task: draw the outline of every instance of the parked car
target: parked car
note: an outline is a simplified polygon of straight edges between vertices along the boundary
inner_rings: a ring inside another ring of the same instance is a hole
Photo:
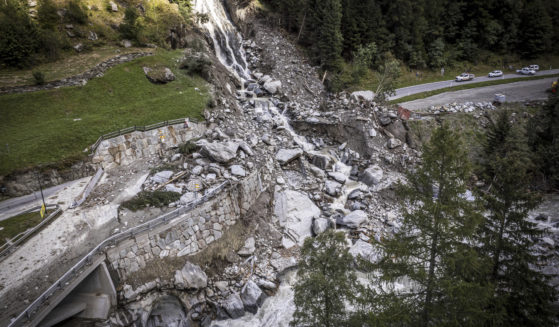
[[[525,67],[521,69],[516,71],[518,73],[524,75],[535,75],[536,73],[536,71],[527,67]]]
[[[528,68],[535,71],[539,71],[539,65],[537,65],[533,64],[533,65],[528,66]]]
[[[488,77],[499,77],[503,76],[503,72],[500,70],[496,70],[491,72],[488,74]]]
[[[465,73],[460,74],[462,75],[456,76],[456,80],[457,82],[462,81],[467,81],[472,80],[476,77],[475,76],[474,74]]]

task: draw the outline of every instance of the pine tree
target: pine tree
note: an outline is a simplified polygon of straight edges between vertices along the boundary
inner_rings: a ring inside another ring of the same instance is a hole
[[[519,41],[518,46],[518,50],[521,55],[527,58],[532,58],[549,50],[551,45],[551,37],[553,34],[552,26],[550,17],[542,1],[540,0],[532,0],[527,2],[522,13],[521,17]]]
[[[483,175],[487,186],[480,195],[487,213],[487,217],[480,226],[479,233],[482,254],[488,258],[490,269],[486,281],[495,288],[493,300],[486,310],[490,314],[487,326],[556,326],[552,305],[556,295],[553,289],[548,283],[548,277],[538,271],[538,264],[545,261],[543,256],[536,254],[534,246],[541,237],[542,231],[538,230],[535,224],[526,220],[529,211],[535,208],[538,203],[538,197],[529,190],[531,163],[525,140],[521,135],[519,129],[512,125],[509,113],[503,110],[487,132],[482,161]]]
[[[404,217],[401,231],[385,244],[385,255],[379,265],[382,276],[382,281],[391,284],[409,279],[412,286],[408,290],[398,291],[386,287],[376,296],[386,302],[372,308],[379,311],[370,314],[382,326],[402,326],[398,315],[389,315],[390,312],[407,311],[407,319],[412,322],[409,326],[477,326],[483,319],[483,309],[489,297],[488,288],[480,285],[476,280],[483,271],[483,266],[472,244],[474,232],[482,218],[475,212],[473,204],[465,199],[463,195],[466,191],[466,183],[470,176],[471,170],[467,154],[458,135],[447,126],[443,126],[435,130],[428,145],[424,148],[422,165],[414,172],[407,175],[407,185],[400,185],[400,194],[404,200],[402,204]]]
[[[307,30],[312,30],[313,34],[311,39],[315,41],[315,45],[312,47],[314,55],[318,60],[322,68],[329,71],[338,71],[341,64],[341,57],[343,42],[341,31],[342,8],[340,0],[311,0],[309,6],[309,17],[308,21],[309,27]]]
[[[307,238],[301,250],[301,257],[299,263],[298,280],[294,288],[294,300],[296,308],[291,326],[301,326],[332,327],[344,325],[348,319],[346,304],[352,304],[360,293],[360,287],[357,281],[356,276],[352,269],[353,258],[348,251],[345,235],[339,232],[329,231],[314,238]]]

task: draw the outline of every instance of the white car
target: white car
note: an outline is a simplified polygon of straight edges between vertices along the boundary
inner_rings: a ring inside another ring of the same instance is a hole
[[[496,70],[491,72],[488,74],[488,77],[499,77],[503,76],[503,72],[500,70]]]
[[[537,65],[533,64],[533,65],[528,66],[528,68],[535,71],[539,71],[540,67],[539,69],[539,65]]]
[[[465,73],[460,74],[462,75],[456,76],[456,81],[458,82],[463,81],[467,81],[472,80],[476,77],[475,76],[474,74]]]
[[[516,71],[518,73],[524,75],[535,75],[536,73],[536,71],[527,67],[525,67],[521,69]]]

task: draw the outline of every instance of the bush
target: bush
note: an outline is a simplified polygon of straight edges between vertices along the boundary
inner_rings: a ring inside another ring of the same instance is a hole
[[[42,28],[53,30],[59,22],[60,18],[57,13],[57,8],[52,0],[42,0],[38,9],[38,20]]]
[[[122,203],[122,207],[126,208],[132,211],[136,211],[144,208],[148,206],[160,208],[166,206],[170,203],[174,202],[180,199],[180,194],[175,192],[163,191],[155,191],[151,192],[143,191],[137,195],[133,198],[129,200]]]
[[[128,7],[125,11],[125,15],[123,23],[119,26],[119,30],[122,38],[135,41],[137,40],[138,30],[138,26],[136,22],[138,15],[136,8],[132,7]]]
[[[35,71],[34,70],[33,75],[35,82],[36,85],[44,85],[45,83],[45,77],[43,73],[39,71]]]
[[[178,146],[178,152],[185,156],[193,153],[197,151],[198,151],[199,147],[194,143],[190,141],[187,142],[182,144]]]
[[[38,30],[35,24],[30,18],[25,8],[22,7],[19,1],[15,0],[0,1],[0,63],[12,66],[23,67],[29,65],[32,60],[31,56],[36,52],[39,46],[38,34]]]
[[[192,55],[184,58],[181,63],[180,66],[181,69],[185,69],[190,75],[197,74],[207,80],[209,79],[211,64],[212,64],[209,58],[205,54],[201,53],[196,53]]]
[[[88,21],[88,17],[86,11],[87,9],[82,5],[80,0],[71,0],[68,4],[68,10],[66,14],[66,16],[69,22],[71,22],[79,24],[84,24]]]
[[[64,47],[63,42],[59,34],[51,30],[45,29],[40,30],[39,36],[40,38],[40,48],[46,59],[50,61],[53,61],[58,59],[60,55],[60,49]]]

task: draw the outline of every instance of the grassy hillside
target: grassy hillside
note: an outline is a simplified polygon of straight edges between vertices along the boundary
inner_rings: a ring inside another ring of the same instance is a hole
[[[58,162],[62,160],[85,156],[83,150],[104,133],[135,125],[143,125],[186,116],[201,118],[209,97],[203,80],[198,77],[193,78],[178,69],[178,60],[181,56],[181,50],[169,51],[158,49],[154,56],[141,58],[115,67],[107,71],[103,77],[90,80],[88,84],[82,87],[75,87],[30,93],[6,95],[0,96],[0,169],[0,175],[5,175],[15,170],[46,163]],[[160,65],[168,66],[175,73],[176,80],[163,86],[150,83],[144,75],[142,66],[156,67]]]

